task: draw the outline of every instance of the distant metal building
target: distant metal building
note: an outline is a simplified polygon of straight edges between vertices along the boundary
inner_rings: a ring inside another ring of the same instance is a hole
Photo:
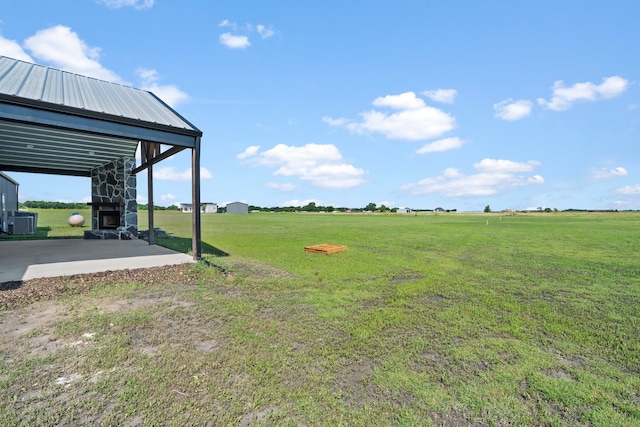
[[[233,202],[226,205],[226,212],[229,213],[244,214],[248,214],[248,204],[240,202]]]
[[[8,218],[13,215],[14,212],[18,210],[18,191],[19,183],[0,171],[0,232],[8,233]]]

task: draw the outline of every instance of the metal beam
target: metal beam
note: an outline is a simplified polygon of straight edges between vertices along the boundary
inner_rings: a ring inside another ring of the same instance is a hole
[[[151,159],[142,159],[141,165],[132,170],[131,174],[136,174],[140,172],[148,167],[165,159],[183,150],[185,147],[172,147],[164,152],[158,154],[154,154]],[[158,144],[158,149],[160,147]],[[144,151],[142,149],[141,153]]]
[[[17,165],[3,164],[0,163],[0,170],[6,171],[17,172],[32,173],[43,174],[62,175],[66,176],[89,177],[91,176],[91,172],[82,170],[55,169],[36,167],[21,166]]]
[[[37,107],[31,104],[38,103],[20,98],[21,105],[15,102],[16,98],[0,94],[0,118],[4,119],[20,121],[36,125],[52,126],[72,131],[87,132],[129,139],[153,141],[192,148],[195,144],[195,138],[202,135],[202,131],[147,123],[143,121],[95,113],[84,112],[78,109],[70,109],[64,106],[55,106],[57,110],[42,108],[46,103]]]
[[[192,230],[192,247],[193,259],[197,261],[201,258],[201,217],[200,182],[200,147],[201,137],[196,138],[195,148],[192,149]]]
[[[153,163],[149,164],[147,169],[148,191],[148,224],[149,228],[148,233],[149,245],[155,245],[154,214],[153,185]],[[141,149],[141,156],[144,161],[154,157],[155,153],[160,150],[160,145],[143,141]]]

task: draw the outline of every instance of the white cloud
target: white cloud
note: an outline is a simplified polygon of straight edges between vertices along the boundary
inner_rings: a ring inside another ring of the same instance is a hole
[[[361,121],[357,122],[342,118],[335,119],[325,116],[322,120],[333,126],[342,126],[355,133],[362,134],[381,134],[390,139],[398,139],[415,141],[438,137],[455,128],[455,118],[441,110],[426,105],[422,99],[416,97],[415,93],[407,92],[399,95],[389,95],[375,99],[372,105],[380,107],[389,107],[400,111],[392,113],[383,111],[373,110],[360,113]]]
[[[222,33],[219,38],[220,42],[225,46],[231,49],[244,49],[251,45],[249,41],[248,36],[242,35],[234,35],[230,33]]]
[[[377,107],[389,107],[398,110],[410,110],[419,109],[425,107],[426,105],[424,101],[416,96],[414,92],[407,92],[399,95],[389,95],[377,98],[373,101],[373,105]]]
[[[244,152],[237,155],[236,158],[240,159],[241,160],[248,158],[257,154],[260,148],[260,146],[250,146],[246,148]]]
[[[34,63],[33,59],[28,55],[16,41],[7,39],[0,36],[0,55],[6,56],[12,58],[24,61]]]
[[[25,40],[24,45],[26,49],[30,50],[34,57],[52,64],[56,67],[66,71],[117,83],[124,83],[122,79],[114,72],[103,67],[99,62],[100,48],[90,47],[74,32],[69,27],[58,25],[40,31]]]
[[[276,33],[271,28],[267,28],[263,25],[260,24],[256,26],[256,30],[263,39],[265,39],[273,36]]]
[[[512,99],[508,99],[493,105],[495,112],[495,117],[505,120],[514,121],[524,118],[530,115],[532,110],[532,102],[528,100],[521,100],[513,101]]]
[[[262,24],[255,25],[248,23],[243,26],[239,26],[234,22],[224,19],[218,26],[221,28],[229,28],[232,32],[222,33],[219,37],[219,41],[228,48],[233,49],[244,49],[252,45],[248,36],[255,32],[263,39],[270,38],[275,35],[275,30]]]
[[[459,148],[467,142],[458,137],[451,137],[439,140],[426,144],[415,152],[418,154],[424,154],[436,152],[442,152],[454,149]]]
[[[422,94],[432,100],[438,102],[450,104],[454,102],[455,97],[457,94],[457,90],[453,89],[438,89],[436,90],[423,91]]]
[[[155,69],[138,68],[136,72],[142,80],[142,89],[150,91],[156,95],[166,103],[171,106],[174,107],[181,103],[186,101],[189,99],[189,95],[182,91],[175,85],[160,85],[156,82],[160,79],[158,73]]]
[[[628,173],[626,169],[622,167],[618,167],[612,169],[602,168],[594,171],[593,176],[594,179],[605,179],[617,177],[627,176]]]
[[[266,187],[275,189],[281,191],[291,191],[298,187],[294,184],[290,183],[282,183],[269,182],[265,183]]]
[[[192,177],[192,169],[188,168],[183,171],[179,171],[172,167],[160,167],[153,170],[153,175],[154,179],[170,181],[190,181]],[[212,175],[206,168],[202,167],[200,169],[200,180],[207,180],[212,178]]]
[[[237,27],[236,23],[232,22],[231,23],[228,19],[224,19],[218,26],[222,28],[229,27],[235,30],[237,29]]]
[[[322,116],[322,121],[330,125],[331,126],[344,126],[348,124],[349,122],[350,121],[344,118],[334,119],[330,117],[326,116],[324,116],[323,118]]]
[[[123,7],[132,7],[136,9],[144,9],[153,7],[154,3],[154,0],[95,0],[99,3],[103,4],[107,7],[115,9],[119,9]]]
[[[142,195],[139,192],[136,197],[136,202],[139,204],[146,204],[148,203],[148,199],[147,197]]]
[[[620,95],[627,89],[628,85],[628,81],[625,79],[618,76],[614,76],[603,79],[603,83],[597,86],[597,91],[602,97],[607,98],[612,98]]]
[[[176,196],[170,193],[166,193],[168,194],[161,195],[160,199],[165,202],[173,202],[176,200]]]
[[[496,159],[483,159],[483,160],[473,165],[477,170],[484,172],[495,173],[529,172],[533,170],[533,169],[541,164],[538,161],[516,162],[508,160]]]
[[[252,163],[259,166],[276,167],[281,166],[288,170],[299,168],[313,167],[319,164],[334,163],[339,161],[343,158],[336,146],[331,144],[324,145],[318,144],[308,144],[300,147],[290,146],[283,144],[279,144],[271,149],[260,153],[253,147],[249,147],[245,152],[249,151],[253,152],[256,157]]]
[[[415,195],[439,193],[447,197],[454,198],[468,196],[489,196],[509,191],[519,187],[544,183],[543,177],[539,175],[527,176],[516,174],[518,172],[531,172],[534,167],[539,165],[538,161],[516,162],[507,160],[486,159],[474,164],[474,168],[480,172],[471,175],[467,175],[454,168],[446,169],[440,176],[426,178],[416,183],[408,184],[400,188]]]
[[[577,83],[570,87],[565,87],[563,81],[556,81],[552,87],[553,93],[551,100],[548,101],[539,97],[538,103],[542,106],[555,111],[561,111],[570,109],[574,103],[582,101],[595,101],[600,98],[612,98],[620,95],[626,90],[629,84],[627,80],[618,76],[612,76],[603,79],[603,82],[599,85],[589,82]]]
[[[640,184],[634,184],[636,185],[626,186],[615,190],[615,193],[623,194],[628,195],[640,195]]]
[[[240,160],[245,160],[246,164],[257,167],[261,166],[275,168],[274,175],[279,176],[297,177],[319,187],[339,189],[355,187],[368,181],[364,178],[365,171],[344,162],[338,149],[333,145],[308,144],[298,147],[280,144],[264,152],[259,152],[259,147],[255,146],[248,147],[245,151],[237,156]]]

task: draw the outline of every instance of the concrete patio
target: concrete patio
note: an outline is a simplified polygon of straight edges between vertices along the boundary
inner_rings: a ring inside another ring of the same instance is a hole
[[[107,271],[155,267],[193,262],[193,257],[183,253],[176,252],[158,245],[150,245],[144,240],[93,240],[71,239],[52,239],[44,240],[0,241],[0,283],[14,281],[23,281],[37,278],[75,275]]]

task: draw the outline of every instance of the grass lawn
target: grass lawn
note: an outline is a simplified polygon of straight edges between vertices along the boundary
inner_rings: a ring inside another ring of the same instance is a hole
[[[48,343],[50,350],[24,356],[8,350],[0,364],[0,425],[50,425],[54,424],[137,425],[411,425],[640,425],[640,213],[478,214],[298,214],[202,215],[203,259],[232,273],[227,277],[205,263],[193,264],[187,283],[162,286],[134,283],[104,283],[83,294],[35,304],[39,312],[58,313],[27,332],[27,342]],[[187,253],[191,248],[191,215],[167,211],[155,213],[155,224],[175,237],[156,242]],[[80,237],[83,231],[66,226],[67,211],[39,211],[40,237]],[[348,251],[328,256],[303,252],[304,246],[321,243],[347,245]],[[20,307],[0,312],[5,325],[10,317],[26,313],[33,307]],[[140,212],[140,230],[145,228],[146,212]]]

